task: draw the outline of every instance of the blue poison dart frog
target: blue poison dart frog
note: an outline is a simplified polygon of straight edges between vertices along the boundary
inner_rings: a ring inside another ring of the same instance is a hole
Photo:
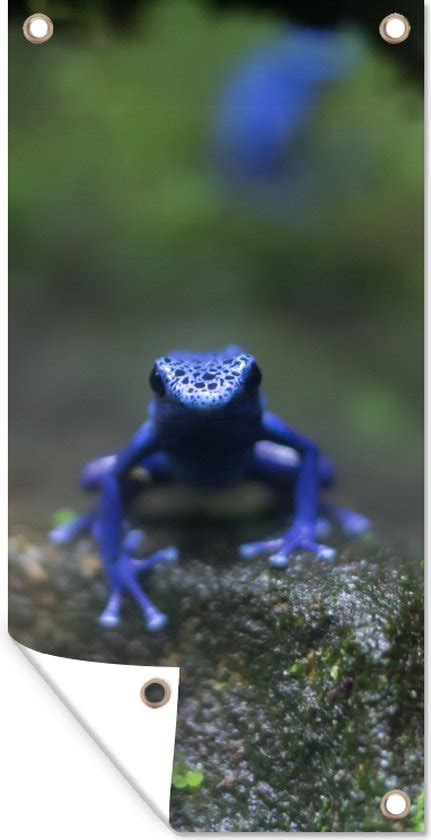
[[[294,552],[309,551],[325,562],[334,559],[335,551],[318,541],[329,531],[331,520],[348,535],[357,535],[367,530],[370,524],[364,517],[347,509],[330,506],[319,498],[319,492],[335,484],[335,471],[329,460],[321,456],[317,444],[295,431],[275,415],[266,410],[260,390],[261,372],[254,358],[235,345],[210,353],[175,352],[156,361],[149,378],[153,395],[146,420],[126,447],[117,453],[98,458],[85,465],[81,478],[83,489],[99,492],[99,501],[89,512],[55,528],[49,536],[55,544],[65,544],[85,532],[92,534],[99,546],[101,558],[111,589],[109,601],[98,621],[106,627],[119,625],[122,599],[126,593],[137,602],[149,630],[156,631],[165,625],[167,618],[150,602],[139,582],[140,574],[158,563],[175,561],[178,555],[175,548],[165,548],[142,560],[139,556],[144,536],[141,531],[129,528],[125,518],[129,503],[143,488],[142,475],[151,486],[175,481],[197,488],[227,488],[246,480],[262,482],[278,493],[293,519],[289,528],[281,537],[240,545],[239,552],[245,560],[267,553],[272,567],[285,568]]]

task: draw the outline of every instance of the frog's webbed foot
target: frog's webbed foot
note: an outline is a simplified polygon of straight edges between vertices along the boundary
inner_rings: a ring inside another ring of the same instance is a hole
[[[298,552],[311,552],[317,555],[318,560],[334,560],[337,551],[327,546],[316,542],[315,533],[316,529],[308,525],[294,524],[287,533],[278,539],[240,545],[240,553],[243,558],[253,558],[265,553],[269,553],[268,562],[275,567],[282,568],[286,567],[292,554]]]
[[[141,572],[146,572],[160,563],[172,563],[178,560],[178,551],[173,547],[168,547],[157,551],[145,558],[137,558],[136,554],[141,550],[145,541],[145,534],[138,530],[130,530],[123,540],[120,556],[110,571],[109,577],[112,585],[112,591],[107,606],[99,618],[99,623],[105,627],[115,627],[121,623],[121,609],[123,594],[128,593],[134,599],[142,613],[148,630],[154,632],[161,629],[167,624],[168,619],[149,599],[139,582],[138,578]]]

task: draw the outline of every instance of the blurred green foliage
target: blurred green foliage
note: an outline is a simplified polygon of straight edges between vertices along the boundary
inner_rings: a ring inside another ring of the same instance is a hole
[[[350,178],[358,166],[362,174],[341,197],[330,183],[324,197],[297,217],[292,207],[287,218],[272,218],[227,194],[213,173],[209,159],[210,124],[217,91],[241,56],[279,32],[279,23],[249,14],[212,15],[196,0],[160,0],[143,13],[127,38],[111,34],[92,5],[100,26],[77,33],[64,26],[43,49],[32,49],[18,33],[12,38],[11,59],[11,239],[14,268],[21,277],[15,293],[31,296],[32,306],[93,303],[101,298],[106,309],[138,305],[165,306],[193,306],[204,285],[207,300],[218,303],[250,301],[257,306],[283,306],[322,318],[377,310],[417,308],[421,300],[422,268],[422,216],[421,101],[413,83],[402,78],[393,66],[375,57],[369,45],[358,71],[328,96],[319,113],[317,132],[320,145],[340,155],[340,181]],[[344,151],[337,148],[340,136],[344,138]]]
[[[114,29],[98,6],[56,2],[42,8],[56,18],[55,37],[39,48],[28,44],[12,19],[10,39],[10,130],[11,378],[13,489],[16,498],[27,496],[29,507],[57,508],[59,487],[68,488],[82,460],[121,445],[144,416],[149,396],[147,377],[153,357],[176,346],[208,348],[235,341],[256,354],[263,369],[265,392],[272,407],[321,443],[341,464],[347,493],[365,508],[403,509],[410,518],[421,515],[418,482],[421,460],[423,220],[422,199],[422,98],[414,82],[368,40],[359,41],[362,57],[354,74],[324,97],[310,131],[311,164],[328,174],[326,190],[306,195],[302,203],[285,192],[285,213],[268,213],[219,180],[210,155],[211,122],[219,91],[239,61],[282,31],[277,18],[240,10],[219,15],[197,0],[168,0],[138,5],[133,25],[125,33]]]
[[[423,833],[425,830],[424,801],[424,792],[422,791],[417,798],[413,806],[412,810],[413,814],[412,819],[412,825],[413,831]]]
[[[52,523],[53,527],[55,527],[63,524],[74,519],[77,515],[76,511],[71,508],[66,507],[62,507],[55,511],[52,516]]]

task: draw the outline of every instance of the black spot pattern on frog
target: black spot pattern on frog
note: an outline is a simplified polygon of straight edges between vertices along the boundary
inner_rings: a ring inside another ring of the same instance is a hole
[[[166,389],[166,397],[170,396],[191,408],[204,408],[221,407],[227,403],[241,391],[255,362],[253,356],[244,352],[240,347],[231,347],[203,354],[178,351],[156,361],[157,371],[163,379]]]

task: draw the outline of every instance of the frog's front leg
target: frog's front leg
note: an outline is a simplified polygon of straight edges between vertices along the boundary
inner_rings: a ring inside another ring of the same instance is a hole
[[[281,445],[280,449],[288,447],[284,454],[280,453],[278,459],[278,477],[286,481],[286,492],[291,493],[294,519],[291,528],[279,539],[241,545],[240,554],[246,558],[253,557],[263,553],[270,552],[269,562],[276,567],[285,567],[288,563],[291,554],[298,551],[309,551],[315,553],[321,560],[332,560],[336,554],[335,550],[318,542],[316,537],[319,486],[329,486],[333,478],[333,470],[329,464],[325,465],[320,458],[318,447],[315,443],[292,430],[277,417],[269,412],[265,412],[262,419],[261,442],[256,445],[255,467],[259,463],[262,479],[272,483],[274,479],[274,454],[258,452],[266,445],[270,448],[271,443]]]
[[[134,598],[142,612],[148,629],[155,630],[166,624],[166,618],[154,606],[148,598],[137,580],[139,567],[134,556],[136,546],[133,542],[134,531],[123,537],[124,503],[124,491],[130,471],[142,462],[144,458],[160,450],[157,431],[152,421],[148,420],[139,430],[129,445],[109,462],[99,479],[100,501],[99,514],[93,530],[94,535],[98,542],[103,566],[112,588],[112,592],[107,606],[100,619],[102,624],[112,626],[119,622],[122,593],[127,592]]]
[[[135,599],[144,616],[147,629],[154,631],[161,629],[165,626],[168,620],[149,599],[139,582],[138,577],[141,573],[149,570],[161,562],[168,563],[176,562],[178,558],[178,551],[172,547],[159,550],[144,559],[137,559],[136,555],[143,547],[145,535],[141,530],[132,530],[127,532],[123,540],[119,557],[114,567],[110,569],[110,579],[112,590],[107,606],[99,618],[99,623],[106,627],[114,627],[119,625],[121,621],[121,610],[123,595],[128,593]]]

